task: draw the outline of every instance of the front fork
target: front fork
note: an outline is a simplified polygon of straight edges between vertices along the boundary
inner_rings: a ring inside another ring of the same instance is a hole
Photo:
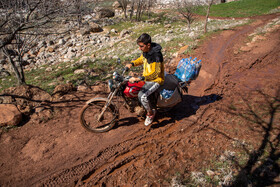
[[[120,82],[117,87],[112,93],[111,91],[108,97],[108,100],[102,110],[97,120],[100,122],[101,118],[103,117],[104,113],[106,110],[110,105],[113,98],[119,90],[123,84],[124,84],[129,80],[121,82]],[[130,69],[127,67],[125,67],[122,73],[122,77],[124,76],[125,72],[126,72]],[[119,62],[119,59],[118,60]]]
[[[107,99],[108,99],[106,103],[102,109],[101,114],[100,112],[100,116],[99,114],[97,121],[98,120],[99,123],[102,118],[105,112],[110,105],[114,96],[115,96],[121,85],[120,85],[112,92],[110,92],[110,93]]]

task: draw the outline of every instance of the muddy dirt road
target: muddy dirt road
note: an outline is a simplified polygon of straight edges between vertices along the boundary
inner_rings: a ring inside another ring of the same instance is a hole
[[[241,117],[238,112],[245,111],[248,103],[252,102],[256,104],[260,103],[263,108],[274,98],[278,98],[279,105],[280,55],[280,25],[274,25],[258,38],[251,34],[257,30],[280,16],[276,14],[266,16],[256,17],[251,24],[220,32],[208,39],[198,48],[194,52],[194,56],[202,60],[203,65],[199,78],[190,84],[188,95],[184,94],[184,101],[170,112],[158,114],[157,119],[150,128],[144,127],[143,122],[124,109],[121,112],[121,119],[118,125],[107,133],[95,134],[88,132],[81,127],[78,118],[79,111],[86,100],[97,95],[102,95],[101,89],[90,92],[74,92],[65,96],[65,102],[53,104],[56,112],[52,119],[40,123],[32,119],[28,122],[24,126],[1,133],[0,146],[0,186],[170,186],[172,179],[179,174],[181,178],[187,179],[193,171],[201,171],[210,167],[212,162],[224,154],[226,150],[237,151],[242,148],[232,145],[236,142],[244,141],[254,149],[258,150],[266,138],[272,143],[279,133],[274,127],[280,120],[279,109],[263,117],[264,120],[275,119],[270,123],[271,127],[265,131],[251,120]],[[279,180],[279,176],[273,176],[268,181],[270,185],[275,181]],[[279,154],[279,149],[275,149],[275,155]],[[264,136],[269,129],[268,136]]]

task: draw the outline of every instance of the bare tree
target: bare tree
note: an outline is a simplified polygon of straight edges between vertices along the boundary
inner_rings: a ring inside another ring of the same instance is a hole
[[[151,9],[155,3],[157,1],[155,0],[147,0],[147,9],[148,17],[151,18]]]
[[[214,0],[208,0],[207,3],[208,3],[206,15],[205,24],[204,29],[204,33],[207,33],[207,28],[208,18],[210,13],[210,9],[212,5]]]
[[[136,14],[136,21],[140,21],[141,17],[142,17],[143,11],[145,7],[145,3],[143,2],[146,0],[136,0],[136,7],[137,5]]]
[[[127,8],[129,1],[127,0],[118,0],[118,2],[120,5],[124,13],[125,18],[127,18]]]
[[[82,22],[82,17],[81,4],[82,0],[74,0],[74,4],[76,8],[77,20],[79,24],[79,26]]]
[[[148,5],[147,2],[147,0],[136,0],[136,7],[137,5],[136,14],[136,21],[140,21],[142,17],[144,12]]]
[[[177,8],[177,12],[185,19],[188,25],[189,30],[191,25],[195,19],[195,14],[194,14],[197,9],[197,3],[189,1],[190,0],[176,0],[175,3],[175,7]]]
[[[79,0],[67,0],[66,3],[63,4],[67,6],[67,8],[64,8],[64,10],[66,14],[67,17],[72,16],[75,20],[72,21],[76,21],[79,25],[79,27],[82,23],[82,17],[85,15],[91,14],[93,11],[93,10],[97,5],[99,1],[99,0]]]
[[[130,16],[130,20],[132,20],[132,19],[134,12],[136,1],[137,0],[131,0],[131,9]]]
[[[25,79],[23,69],[23,56],[28,50],[28,46],[30,46],[33,40],[39,36],[43,36],[51,34],[57,33],[57,30],[54,32],[52,28],[56,27],[64,13],[68,13],[67,7],[71,7],[70,6],[69,2],[64,3],[60,1],[54,0],[5,0],[1,2],[0,7],[2,8],[0,11],[1,16],[0,19],[0,48],[7,57],[8,61],[14,72],[18,80],[18,84],[25,84]]]
[[[135,12],[136,20],[137,21],[141,21],[142,17],[144,13],[148,13],[147,14],[149,17],[150,19],[151,13],[151,9],[156,2],[156,0],[131,0],[131,6],[130,19],[131,21]]]

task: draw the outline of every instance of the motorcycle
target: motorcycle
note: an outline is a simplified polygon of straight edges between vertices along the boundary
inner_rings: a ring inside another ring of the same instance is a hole
[[[108,131],[113,128],[119,119],[119,107],[114,103],[113,98],[115,97],[122,98],[125,106],[130,112],[135,113],[139,116],[145,116],[146,111],[138,99],[138,93],[146,82],[142,81],[131,83],[129,81],[130,76],[123,76],[129,70],[126,66],[120,75],[117,71],[113,73],[113,79],[108,80],[108,85],[110,92],[107,98],[99,97],[93,98],[87,101],[83,107],[80,113],[79,119],[82,126],[87,130],[91,132],[99,133]],[[183,91],[187,92],[187,82],[181,82],[173,75],[169,74],[165,76],[165,82],[157,91],[150,95],[150,99],[151,103],[158,111],[163,110],[169,110],[182,101],[182,93]],[[170,90],[175,90],[170,98],[163,98],[160,93],[163,89]]]

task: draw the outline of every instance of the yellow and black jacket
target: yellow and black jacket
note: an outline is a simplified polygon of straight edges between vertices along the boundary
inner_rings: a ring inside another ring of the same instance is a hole
[[[138,66],[143,64],[143,76],[141,79],[146,81],[150,81],[159,83],[161,86],[164,82],[164,68],[163,57],[161,51],[162,47],[158,44],[154,43],[151,43],[151,50],[148,52],[143,52],[143,54],[137,59],[131,62],[132,65],[134,66]]]

